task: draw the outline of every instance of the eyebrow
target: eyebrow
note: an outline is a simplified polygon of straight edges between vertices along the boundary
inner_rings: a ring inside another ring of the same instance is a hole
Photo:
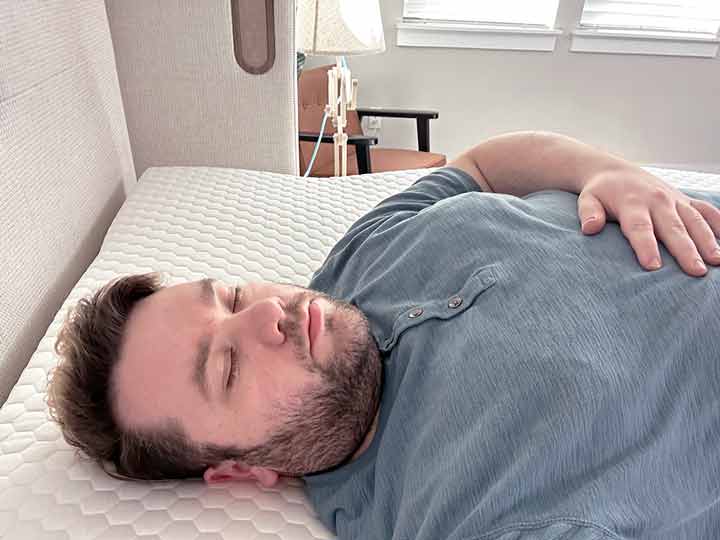
[[[209,395],[206,374],[206,366],[209,358],[210,340],[208,336],[203,336],[200,340],[197,352],[195,356],[194,365],[193,381],[205,400],[209,402]],[[206,278],[199,282],[200,286],[199,296],[202,303],[209,306],[214,305],[216,293],[213,284],[218,280]]]

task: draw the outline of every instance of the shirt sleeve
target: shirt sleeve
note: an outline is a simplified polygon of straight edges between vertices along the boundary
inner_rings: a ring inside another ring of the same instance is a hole
[[[334,245],[322,266],[315,271],[311,279],[311,288],[321,288],[322,284],[317,278],[323,271],[332,262],[336,255],[352,245],[360,245],[371,233],[384,225],[396,224],[413,216],[425,208],[429,207],[439,201],[461,194],[475,191],[482,192],[481,188],[470,174],[460,169],[453,167],[442,167],[420,178],[407,188],[386,198],[352,224],[341,239]]]
[[[352,235],[365,228],[374,226],[387,218],[392,217],[397,220],[403,220],[440,201],[461,194],[475,191],[482,192],[481,188],[467,172],[454,167],[442,167],[420,178],[407,188],[384,199],[354,223],[348,230],[348,235]]]
[[[483,191],[471,175],[461,169],[453,167],[442,167],[418,179],[410,186],[401,192],[394,194],[380,202],[372,212],[391,213],[401,211],[412,211],[417,212],[441,200],[472,191]]]

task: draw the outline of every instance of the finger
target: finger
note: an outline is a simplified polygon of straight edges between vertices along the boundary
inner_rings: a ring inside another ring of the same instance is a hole
[[[592,235],[598,233],[604,228],[606,220],[606,216],[604,208],[601,202],[594,196],[587,192],[581,192],[578,198],[578,213],[581,225],[582,233]]]
[[[716,207],[710,203],[706,201],[695,199],[690,199],[690,205],[700,212],[712,229],[715,236],[720,238],[720,208]]]
[[[701,276],[707,272],[707,268],[702,260],[697,248],[676,208],[676,204],[656,206],[652,210],[652,217],[657,238],[661,240],[667,249],[675,258],[680,266],[688,275]]]
[[[707,263],[715,265],[720,265],[720,251],[713,231],[703,215],[693,206],[683,201],[678,201],[676,205],[679,214],[684,223],[687,230],[697,249],[702,257]]]
[[[625,210],[620,217],[620,222],[621,230],[630,243],[641,266],[648,270],[655,270],[661,267],[662,263],[657,240],[655,236],[653,222],[647,208],[640,206],[633,206]]]

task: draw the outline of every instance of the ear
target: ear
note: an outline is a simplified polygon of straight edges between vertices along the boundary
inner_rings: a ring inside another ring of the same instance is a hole
[[[207,484],[214,484],[247,479],[259,481],[265,487],[272,487],[279,481],[279,476],[277,472],[267,468],[260,467],[248,466],[240,462],[232,460],[226,460],[215,466],[208,467],[204,473],[203,478]]]

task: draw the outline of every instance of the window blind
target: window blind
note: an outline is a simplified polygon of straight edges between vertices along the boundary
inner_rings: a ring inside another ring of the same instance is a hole
[[[505,0],[501,1],[489,0],[404,0],[404,7],[403,18],[439,21],[468,22],[477,23],[527,25],[552,27],[555,21],[559,0]]]
[[[580,26],[626,29],[658,30],[699,33],[717,34],[720,24],[720,0],[585,0]]]

